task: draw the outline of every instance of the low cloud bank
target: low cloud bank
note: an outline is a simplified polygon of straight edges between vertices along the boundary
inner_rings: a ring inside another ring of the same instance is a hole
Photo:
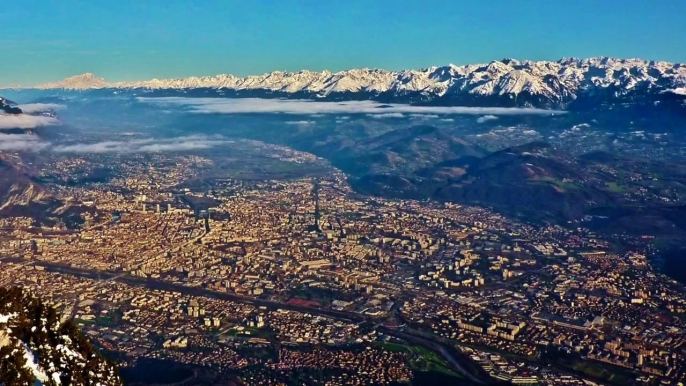
[[[306,126],[316,124],[316,122],[315,121],[311,121],[304,120],[300,121],[288,121],[284,122],[285,124],[290,125]]]
[[[94,153],[98,154],[107,153],[144,153],[167,152],[195,150],[202,149],[206,149],[224,144],[228,142],[223,137],[215,136],[211,137],[205,136],[184,136],[186,137],[164,138],[153,138],[125,141],[107,141],[85,144],[58,145],[52,147],[51,151],[58,153]]]
[[[251,98],[198,98],[176,97],[137,97],[138,102],[167,106],[175,106],[186,108],[189,112],[201,114],[231,114],[254,113],[280,113],[309,115],[318,114],[416,114],[459,114],[482,115],[548,115],[565,113],[564,111],[527,108],[479,107],[443,106],[417,106],[402,104],[383,104],[371,101],[324,102],[318,101]]]
[[[64,145],[55,145],[50,142],[41,140],[40,136],[29,134],[14,134],[0,133],[0,151],[47,151],[66,154],[94,154],[117,153],[147,153],[174,152],[207,149],[232,142],[220,136],[188,136],[169,138],[149,138],[124,141],[105,141],[93,143],[80,143]]]
[[[404,114],[400,113],[382,113],[380,114],[367,114],[369,117],[378,119],[387,118],[404,118],[405,116]]]
[[[24,134],[10,134],[0,133],[0,151],[35,151],[42,150],[49,147],[49,143],[40,141],[38,137],[34,135]]]
[[[0,129],[32,129],[40,127],[61,125],[60,121],[56,118],[44,116],[35,116],[23,114],[8,114],[6,115],[0,115]]]
[[[66,105],[49,103],[33,103],[29,104],[25,104],[16,106],[21,109],[25,113],[36,113],[45,111],[50,110],[59,111],[68,109]]]

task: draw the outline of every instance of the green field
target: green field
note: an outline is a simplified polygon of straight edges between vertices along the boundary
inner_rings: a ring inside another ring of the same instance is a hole
[[[613,371],[605,367],[600,364],[587,361],[582,361],[577,363],[573,366],[574,370],[582,372],[587,375],[603,379],[618,384],[628,384],[631,379],[630,377],[623,373]]]
[[[410,361],[410,364],[413,370],[425,372],[435,372],[440,373],[454,377],[461,378],[459,375],[450,369],[450,364],[438,354],[421,346],[411,346],[411,350],[414,356]]]
[[[229,330],[225,335],[231,336],[248,337],[263,338],[267,338],[272,335],[269,330],[249,327],[244,327],[244,330],[240,331],[234,328]]]
[[[375,346],[384,350],[391,352],[410,352],[409,348],[403,345],[395,343],[384,342],[380,342],[375,344]]]
[[[618,183],[614,182],[610,182],[606,184],[606,185],[609,191],[616,193],[622,194],[626,191],[624,187],[620,186]]]
[[[396,343],[384,342],[376,342],[375,347],[392,352],[404,352],[408,354],[409,364],[413,371],[425,373],[426,377],[432,374],[436,374],[458,378],[462,378],[460,375],[451,370],[450,365],[438,354],[421,346],[415,345],[405,345]]]

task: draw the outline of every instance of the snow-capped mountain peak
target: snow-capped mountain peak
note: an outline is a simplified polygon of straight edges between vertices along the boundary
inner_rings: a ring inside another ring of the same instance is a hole
[[[59,88],[80,90],[110,88],[139,89],[185,89],[204,88],[240,91],[248,90],[291,95],[323,97],[336,95],[353,98],[352,94],[365,94],[357,97],[374,98],[384,96],[386,100],[411,95],[427,100],[444,98],[461,101],[466,98],[500,98],[519,105],[564,106],[582,95],[595,95],[607,91],[614,96],[627,95],[636,90],[657,94],[686,86],[686,65],[637,59],[622,59],[606,57],[582,58],[563,58],[557,61],[522,61],[510,58],[483,64],[457,66],[453,64],[416,70],[392,71],[364,68],[336,72],[303,70],[296,72],[276,71],[259,75],[240,77],[228,74],[209,76],[127,82],[108,82],[90,73],[68,78],[62,81],[40,85],[36,88]]]
[[[111,85],[103,78],[98,77],[91,73],[85,73],[83,74],[69,77],[61,81],[48,83],[36,87],[38,88],[51,89],[55,88],[72,89],[77,90],[92,89],[105,88]]]

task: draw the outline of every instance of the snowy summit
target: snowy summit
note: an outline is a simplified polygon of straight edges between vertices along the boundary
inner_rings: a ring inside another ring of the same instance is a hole
[[[211,76],[127,82],[109,82],[90,73],[71,77],[64,80],[40,85],[35,88],[81,90],[110,88],[117,89],[191,89],[202,88],[241,91],[261,91],[291,95],[359,99],[363,96],[385,96],[389,98],[415,95],[423,100],[473,98],[494,98],[515,100],[520,97],[526,98],[522,105],[553,106],[564,106],[581,96],[602,92],[615,97],[634,92],[659,93],[671,92],[678,95],[686,86],[686,65],[637,59],[620,59],[603,57],[584,59],[566,58],[556,61],[523,61],[508,59],[482,64],[456,66],[452,65],[415,70],[389,71],[378,69],[355,69],[337,72],[323,71],[276,72],[242,77],[224,74]]]

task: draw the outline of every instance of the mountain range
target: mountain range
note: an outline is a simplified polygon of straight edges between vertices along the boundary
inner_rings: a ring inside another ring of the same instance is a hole
[[[628,101],[648,95],[657,100],[674,98],[686,100],[686,65],[659,61],[595,57],[586,59],[566,58],[555,61],[523,61],[508,59],[482,64],[441,66],[415,70],[392,71],[365,68],[334,72],[327,71],[317,72],[308,71],[290,72],[277,71],[259,75],[240,77],[224,74],[212,76],[125,82],[109,82],[90,73],[71,77],[61,81],[37,85],[37,89],[91,90],[96,89],[129,89],[177,91],[181,90],[206,89],[221,91],[219,95],[236,96],[319,98],[326,100],[371,99],[388,102],[429,103],[473,106],[515,106],[557,108],[566,108],[576,104],[596,103],[608,100]]]
[[[44,203],[51,198],[49,193],[43,187],[31,180],[30,176],[26,172],[22,171],[20,167],[5,159],[0,154],[0,213],[13,207]]]
[[[94,214],[98,210],[94,207],[83,206],[78,203],[70,203],[52,194],[36,176],[36,172],[22,163],[19,157],[10,153],[0,152],[0,217],[23,217],[32,218],[38,223],[48,226],[52,226],[58,223],[63,223],[68,227],[74,227],[82,225],[84,213]]]
[[[361,141],[327,157],[336,165],[351,174],[351,184],[361,193],[388,197],[435,200],[490,207],[500,212],[531,221],[540,222],[565,223],[569,221],[593,221],[596,226],[634,234],[658,233],[665,235],[686,232],[685,207],[677,203],[686,193],[686,168],[681,164],[661,162],[642,158],[621,156],[600,151],[574,156],[559,150],[546,142],[538,141],[490,152],[474,144],[430,126],[420,126],[394,131],[375,138]],[[399,141],[384,141],[390,137],[403,139]]]

